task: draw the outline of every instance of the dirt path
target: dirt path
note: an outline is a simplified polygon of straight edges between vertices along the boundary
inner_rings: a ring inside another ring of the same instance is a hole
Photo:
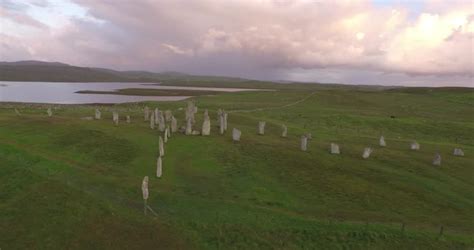
[[[246,110],[236,110],[228,111],[228,113],[232,113],[245,112],[245,113],[254,112],[260,111],[277,109],[281,109],[289,107],[296,105],[305,101],[311,97],[316,94],[316,92],[312,92],[312,93],[305,97],[295,102],[283,105],[284,106],[271,107],[265,108],[261,108]]]

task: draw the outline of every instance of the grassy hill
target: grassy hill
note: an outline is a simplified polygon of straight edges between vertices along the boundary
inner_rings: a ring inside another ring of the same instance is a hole
[[[158,107],[162,110],[172,109],[182,126],[185,102],[136,103],[110,106],[54,105],[54,117],[45,116],[48,105],[0,104],[0,245],[1,249],[140,249],[148,248],[169,249],[471,249],[474,245],[474,127],[472,89],[435,89],[431,91],[383,90],[367,90],[359,88],[307,88],[303,86],[293,89],[282,89],[272,92],[244,92],[194,97],[199,108],[197,126],[200,130],[203,110],[209,108],[212,124],[211,137],[174,135],[165,146],[162,179],[154,178],[159,132],[151,129],[143,119],[143,106]],[[150,197],[148,203],[159,216],[144,215],[140,186],[144,175],[150,176]],[[223,136],[217,134],[216,111],[219,107],[229,111],[229,131]],[[313,133],[308,152],[299,151],[299,137],[306,132]],[[116,128],[112,122],[111,110],[119,110],[121,117],[132,115],[132,124],[127,124],[123,119]],[[95,107],[102,110],[104,119],[97,121],[84,120],[79,118],[93,115]],[[231,131],[234,127],[243,131],[241,143],[232,143]],[[256,136],[257,121],[267,121],[266,135]],[[341,155],[332,155],[327,152],[332,141],[341,145]],[[363,147],[374,147],[373,155],[364,161],[361,157]],[[437,151],[443,156],[441,168],[430,164]],[[409,143],[416,139],[421,145],[421,151],[409,151]],[[465,157],[455,157],[451,153],[456,146],[465,151]],[[280,138],[281,124],[288,125],[288,138]],[[379,135],[384,135],[388,145],[385,149],[378,146]],[[22,112],[21,116],[15,115],[14,108]]]

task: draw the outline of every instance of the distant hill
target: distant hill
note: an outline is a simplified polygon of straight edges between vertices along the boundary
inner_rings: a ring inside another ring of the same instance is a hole
[[[150,82],[159,82],[169,80],[176,80],[185,81],[194,80],[204,81],[208,80],[219,81],[241,81],[245,79],[228,77],[212,76],[200,76],[190,75],[178,72],[167,72],[159,73],[144,71],[118,71],[109,69],[101,68],[79,67],[57,62],[29,61],[20,61],[16,62],[0,62],[0,81],[40,81],[63,82]]]

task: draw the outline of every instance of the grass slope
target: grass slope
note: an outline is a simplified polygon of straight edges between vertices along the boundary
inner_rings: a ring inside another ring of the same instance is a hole
[[[143,118],[143,103],[102,107],[104,120],[88,121],[79,118],[93,115],[95,106],[55,106],[53,118],[47,118],[45,109],[48,105],[0,104],[0,201],[0,247],[7,249],[40,248],[46,249],[65,248],[132,249],[136,248],[189,249],[414,249],[471,249],[474,244],[474,198],[473,167],[474,137],[473,106],[469,96],[449,90],[427,93],[400,91],[357,91],[342,88],[318,91],[309,97],[310,91],[245,92],[196,97],[199,108],[197,128],[200,128],[203,109],[209,108],[213,124],[211,137],[174,135],[166,145],[162,179],[154,177],[159,132],[150,130]],[[222,107],[229,111],[229,130],[236,127],[243,131],[241,143],[232,143],[229,131],[223,136],[217,135],[215,110]],[[144,216],[140,187],[144,175],[150,176],[150,206],[158,213],[158,217]],[[160,110],[172,109],[182,124],[184,102],[145,103]],[[118,127],[112,125],[111,110],[133,116],[131,125],[122,121]],[[307,131],[313,133],[308,152],[299,152],[299,136]],[[338,156],[328,154],[329,142],[338,142],[343,153]],[[256,136],[256,127],[259,120],[267,121],[266,136]],[[443,163],[439,169],[430,165],[435,152],[441,152]],[[362,148],[372,146],[375,150],[370,160],[361,159]],[[422,145],[419,152],[410,151],[408,145],[414,138]],[[289,138],[279,138],[281,124],[288,125]],[[388,148],[378,148],[377,142],[381,134],[385,135]],[[453,147],[462,147],[466,157],[452,156]],[[444,226],[444,235],[438,238],[439,226]],[[16,106],[23,115],[17,117],[13,111]],[[406,224],[405,232],[400,231],[401,222]],[[244,109],[253,112],[231,112]]]

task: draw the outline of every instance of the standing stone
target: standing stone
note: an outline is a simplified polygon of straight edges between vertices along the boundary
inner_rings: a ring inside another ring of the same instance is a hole
[[[177,132],[177,121],[175,117],[173,115],[171,118],[171,132],[173,133]]]
[[[186,122],[185,135],[191,135],[193,130],[192,129],[192,119],[190,118],[188,118]]]
[[[164,132],[165,128],[166,125],[164,115],[163,117],[163,112],[159,111],[158,114],[158,120],[157,124],[158,124],[159,131]]]
[[[371,154],[373,151],[373,149],[369,147],[366,147],[363,152],[362,158],[365,159],[369,158]]]
[[[381,136],[379,140],[379,145],[382,147],[386,147],[386,143],[384,137],[385,136]]]
[[[210,118],[209,117],[208,109],[205,109],[204,114],[204,118],[206,117]]]
[[[410,146],[411,150],[419,150],[420,149],[420,145],[415,141],[413,141]]]
[[[196,123],[195,122],[195,117],[194,115],[197,111],[197,107],[194,106],[194,102],[190,101],[188,101],[187,104],[187,106],[185,110],[185,118],[186,120],[190,119],[192,124]]]
[[[164,145],[163,140],[161,136],[159,136],[159,156],[162,157],[164,156]]]
[[[165,113],[165,120],[166,122],[170,122],[171,120],[172,115],[172,111],[170,110],[166,110]]]
[[[159,109],[157,108],[155,108],[154,112],[155,124],[158,125],[159,125]]]
[[[119,115],[117,111],[113,111],[113,121],[116,126],[118,125],[119,121]]]
[[[204,119],[202,127],[202,135],[204,136],[206,136],[210,135],[211,126],[210,121],[210,120],[209,116],[205,116]]]
[[[101,118],[101,111],[98,109],[96,109],[95,112],[95,118],[96,120],[100,120]]]
[[[458,156],[464,156],[464,154],[463,150],[459,148],[455,148],[453,154],[453,155]]]
[[[148,106],[145,106],[144,111],[144,121],[148,121],[150,117],[150,110]]]
[[[235,142],[240,141],[241,133],[241,131],[235,128],[233,128],[232,135],[233,141]]]
[[[286,125],[282,125],[282,132],[281,137],[287,137],[287,126]]]
[[[14,108],[16,109],[14,109],[17,116],[21,116],[21,114],[18,109]]]
[[[334,143],[331,143],[330,148],[331,155],[332,154],[340,154],[340,152],[339,145]]]
[[[162,175],[162,159],[160,155],[157,159],[157,164],[156,175],[159,179]]]
[[[131,119],[130,115],[127,115],[126,117],[126,121],[127,123],[131,123]]]
[[[260,135],[264,135],[265,128],[266,122],[262,121],[261,120],[258,124],[258,134]]]
[[[301,150],[303,151],[307,151],[307,145],[308,139],[306,135],[302,135],[304,136],[301,136]]]
[[[148,199],[149,195],[148,184],[149,180],[148,176],[145,176],[142,182],[142,191],[143,199],[146,200]]]
[[[225,123],[224,120],[224,116],[222,113],[219,117],[219,130],[221,135],[223,135],[225,131],[224,126],[225,126],[224,123]]]
[[[169,130],[165,129],[164,134],[164,143],[167,143],[168,141],[168,131]]]
[[[191,135],[199,135],[202,133],[200,131],[194,130],[191,132]]]
[[[434,158],[433,161],[433,165],[438,166],[442,165],[441,164],[441,155],[438,153],[436,153]]]
[[[155,129],[155,124],[154,113],[151,113],[150,120],[149,118],[150,123],[150,127],[151,129]]]
[[[228,131],[227,130],[228,125],[227,127],[228,122],[227,124],[228,113],[224,112],[223,114],[223,118],[224,124],[223,123],[224,131]]]
[[[47,113],[48,117],[52,117],[53,113],[51,108],[50,107],[47,109]]]

